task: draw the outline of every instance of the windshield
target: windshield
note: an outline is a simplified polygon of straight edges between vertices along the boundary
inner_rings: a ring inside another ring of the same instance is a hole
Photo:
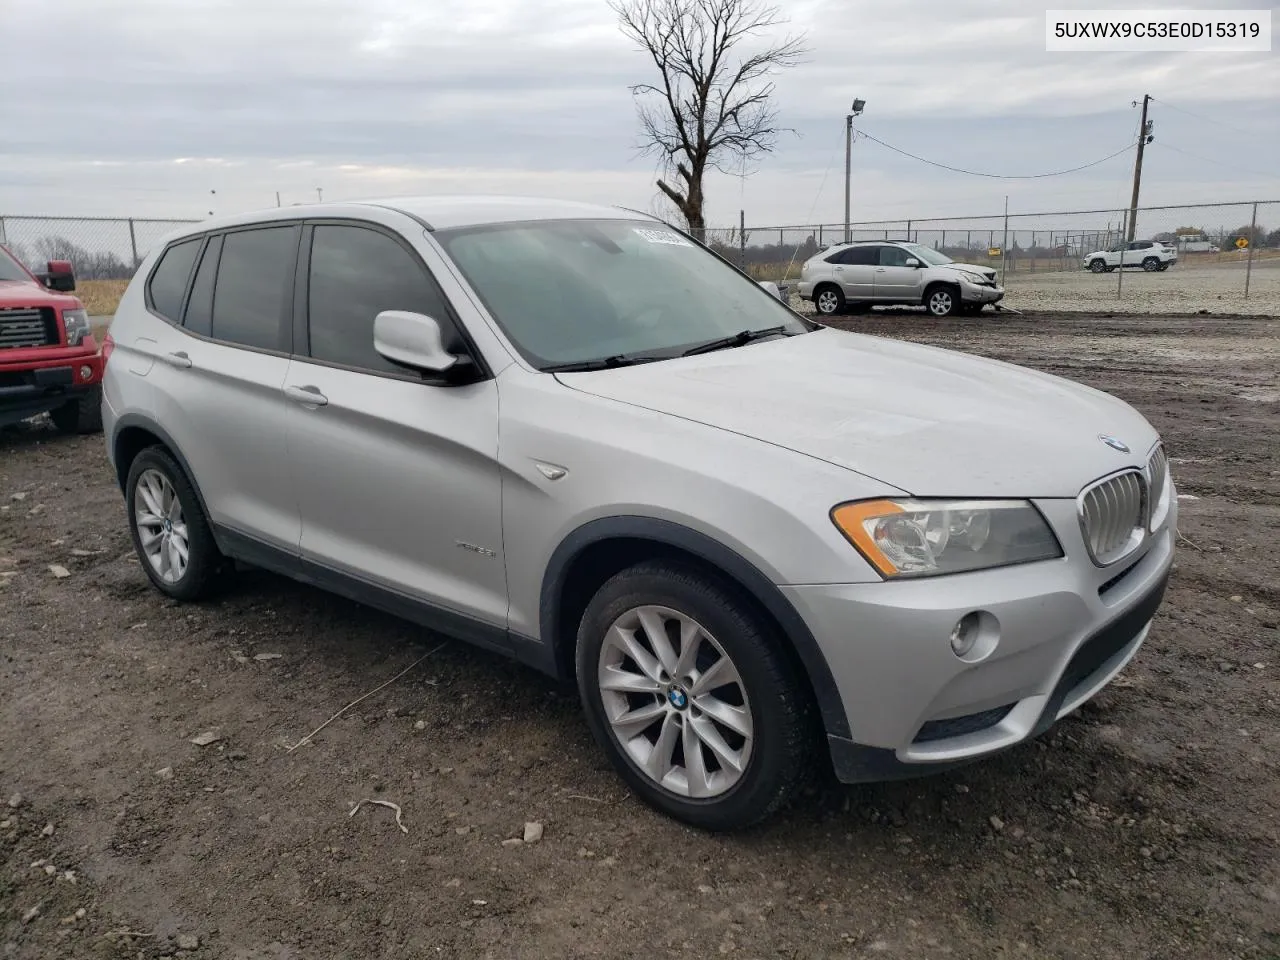
[[[926,264],[938,266],[954,263],[952,259],[936,250],[921,244],[910,244],[904,246],[908,251]]]
[[[541,368],[621,357],[668,358],[693,346],[746,331],[781,327],[783,333],[803,333],[813,328],[769,293],[706,250],[663,224],[641,221],[573,220],[525,222],[439,231],[436,236],[517,349],[534,365]]]
[[[0,247],[0,281],[11,281],[30,282],[31,278],[3,247]]]

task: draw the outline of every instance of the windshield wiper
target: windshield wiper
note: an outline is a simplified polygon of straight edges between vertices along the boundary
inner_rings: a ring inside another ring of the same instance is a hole
[[[701,344],[684,351],[683,356],[690,356],[712,352],[722,349],[739,347],[760,339],[786,333],[787,326],[777,326],[759,330],[743,330],[735,334]]]
[[[667,358],[652,356],[616,355],[604,358],[555,364],[550,365],[540,368],[545,372],[576,372],[602,370],[656,361]]]

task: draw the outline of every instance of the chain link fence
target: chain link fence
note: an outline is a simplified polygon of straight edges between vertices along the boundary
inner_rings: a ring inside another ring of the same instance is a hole
[[[971,217],[909,219],[851,223],[850,240],[910,240],[933,248],[958,261],[990,266],[1001,272],[1007,292],[1006,305],[1022,309],[1067,310],[1126,309],[1161,312],[1232,311],[1280,315],[1280,200],[1221,204],[1149,207],[1138,210],[1134,239],[1165,243],[1177,251],[1177,265],[1168,270],[1144,271],[1141,257],[1125,257],[1125,268],[1089,271],[1090,256],[1125,243],[1128,231],[1127,209],[996,214]],[[103,295],[98,311],[107,313],[142,259],[169,233],[191,220],[168,219],[14,216],[0,214],[0,241],[29,266],[40,268],[50,259],[71,260],[85,296]],[[740,222],[738,226],[706,230],[707,243],[759,279],[795,283],[805,260],[844,238],[844,224],[753,226]]]
[[[912,219],[851,223],[848,239],[909,241],[927,245],[957,261],[993,267],[1003,276],[1008,307],[1045,310],[1121,309],[1156,312],[1244,312],[1280,315],[1280,204],[1280,200],[1139,208],[1133,239],[1166,245],[1176,250],[1177,264],[1164,270],[1144,265],[1152,256],[1139,250],[1125,252],[1121,268],[1119,246],[1128,244],[1128,209],[997,214],[973,217]],[[820,251],[845,239],[844,224],[740,226],[707,230],[707,243],[759,279],[794,283],[803,263]],[[1095,258],[1104,262],[1097,273],[1088,267]]]
[[[127,280],[132,276],[141,260],[168,234],[183,224],[196,221],[170,219],[9,216],[0,215],[0,240],[13,255],[30,267],[42,268],[48,260],[61,259],[72,261],[78,280]]]

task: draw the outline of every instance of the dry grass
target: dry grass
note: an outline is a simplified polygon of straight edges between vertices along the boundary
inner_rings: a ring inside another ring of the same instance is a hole
[[[108,316],[113,315],[128,285],[129,280],[79,280],[75,294],[83,303],[87,312],[92,316]]]

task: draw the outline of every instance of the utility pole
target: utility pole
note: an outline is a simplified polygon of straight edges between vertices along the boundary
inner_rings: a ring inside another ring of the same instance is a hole
[[[1145,93],[1142,102],[1142,110],[1139,140],[1137,146],[1131,202],[1128,219],[1126,239],[1131,242],[1135,239],[1136,226],[1144,151],[1144,147],[1151,139],[1151,126],[1148,120],[1148,107],[1151,96]]]
[[[861,115],[865,106],[865,101],[861,99],[855,99],[852,104],[851,111],[846,117],[846,147],[845,170],[844,225],[844,242],[848,243],[851,239],[850,204],[851,186],[851,151],[853,139],[853,133],[852,122],[855,116]]]
[[[318,202],[323,202],[322,188],[317,186],[316,190],[318,199]]]

